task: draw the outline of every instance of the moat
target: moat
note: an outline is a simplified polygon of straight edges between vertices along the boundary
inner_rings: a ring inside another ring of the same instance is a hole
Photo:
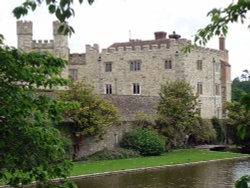
[[[250,175],[250,159],[245,159],[243,160],[228,160],[198,164],[191,165],[185,166],[180,166],[170,167],[154,170],[143,171],[112,175],[96,177],[81,179],[83,180],[77,180],[78,188],[145,188],[209,188],[213,187],[220,188],[229,188],[234,187],[234,182],[242,176],[245,175]]]

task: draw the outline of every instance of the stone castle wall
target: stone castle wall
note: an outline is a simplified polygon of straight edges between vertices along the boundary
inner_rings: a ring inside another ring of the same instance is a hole
[[[225,48],[225,41],[220,38],[220,50],[211,49],[200,47],[192,49],[191,52],[186,54],[182,53],[182,48],[191,42],[182,38],[174,33],[167,38],[165,32],[157,32],[154,40],[143,41],[141,40],[133,40],[123,43],[115,43],[108,48],[100,51],[98,44],[90,45],[86,45],[86,52],[81,54],[69,54],[68,43],[68,39],[63,35],[56,33],[59,26],[58,22],[53,22],[53,29],[54,39],[50,41],[34,41],[32,38],[32,22],[27,22],[17,21],[18,47],[26,51],[38,50],[43,51],[48,51],[55,55],[69,60],[70,64],[65,69],[63,73],[63,77],[68,77],[68,74],[75,74],[74,78],[78,81],[84,80],[87,83],[91,84],[98,94],[107,94],[106,85],[112,85],[112,95],[125,96],[133,95],[158,97],[161,85],[167,82],[182,78],[189,82],[194,89],[194,93],[197,94],[198,84],[202,84],[202,93],[199,94],[199,103],[201,110],[201,116],[204,118],[212,118],[213,116],[222,117],[222,112],[223,102],[230,101],[231,91],[230,66],[228,63],[228,52]],[[140,70],[134,71],[130,69],[130,63],[135,60],[141,61]],[[133,84],[139,84],[140,89],[139,93],[134,93],[133,88]],[[171,68],[165,69],[165,61],[171,61]],[[112,63],[112,71],[107,71],[105,66]],[[197,61],[202,61],[202,69],[197,69]]]
[[[30,21],[18,21],[17,23],[17,27],[18,45],[17,43],[18,48],[23,50],[27,52],[36,51],[45,51],[50,53],[57,57],[59,57],[64,59],[69,60],[68,37],[62,34],[58,33],[58,29],[61,23],[57,22],[58,21],[53,22],[53,40],[33,40],[33,23]],[[68,78],[68,68],[67,65],[62,73],[63,78]]]

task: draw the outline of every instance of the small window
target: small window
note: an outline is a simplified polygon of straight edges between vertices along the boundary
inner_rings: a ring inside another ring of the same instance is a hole
[[[112,72],[112,62],[108,62],[106,63],[105,64],[105,72]]]
[[[220,84],[216,84],[215,87],[215,95],[220,95]]]
[[[217,107],[216,110],[216,117],[219,119],[221,119],[221,108]]]
[[[130,61],[130,71],[140,71],[141,69],[141,61],[139,60],[132,60],[134,61]]]
[[[106,84],[106,89],[105,87],[106,93],[107,94],[112,94],[112,85],[110,84]]]
[[[78,79],[78,70],[76,69],[69,69],[69,78],[75,81],[76,80]]]
[[[134,83],[133,86],[133,94],[140,94],[140,84],[138,83]]]
[[[201,82],[198,82],[197,85],[197,94],[199,95],[203,94],[203,86]]]
[[[216,63],[214,64],[215,68],[215,72],[220,72],[220,63]]]
[[[202,70],[203,66],[202,68],[202,60],[197,60],[197,70]]]
[[[165,63],[165,69],[172,69],[172,61],[170,60],[166,60]]]

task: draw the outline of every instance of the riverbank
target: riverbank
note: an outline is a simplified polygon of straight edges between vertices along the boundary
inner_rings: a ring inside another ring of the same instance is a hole
[[[73,179],[74,178],[79,178],[109,174],[129,172],[130,171],[151,169],[163,167],[173,165],[181,165],[194,164],[198,162],[202,162],[209,161],[230,159],[239,158],[249,157],[249,155],[241,154],[238,153],[220,152],[211,151],[195,149],[186,149],[184,150],[176,150],[172,152],[165,153],[161,156],[147,157],[132,158],[128,159],[114,160],[99,161],[91,162],[78,162],[74,163],[74,167],[71,175]]]

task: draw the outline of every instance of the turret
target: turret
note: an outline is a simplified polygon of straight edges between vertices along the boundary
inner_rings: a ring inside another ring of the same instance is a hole
[[[58,32],[59,26],[60,28],[61,23],[57,21],[54,21],[53,23],[53,27],[54,45],[54,55],[57,57],[64,58],[62,59],[69,60],[69,55],[68,40],[68,36]],[[62,74],[63,77],[66,78],[68,77],[68,67],[65,67],[65,68]]]
[[[17,34],[18,40],[17,47],[21,49],[28,52],[32,50],[32,44],[33,30],[33,26],[31,21],[17,21]]]

